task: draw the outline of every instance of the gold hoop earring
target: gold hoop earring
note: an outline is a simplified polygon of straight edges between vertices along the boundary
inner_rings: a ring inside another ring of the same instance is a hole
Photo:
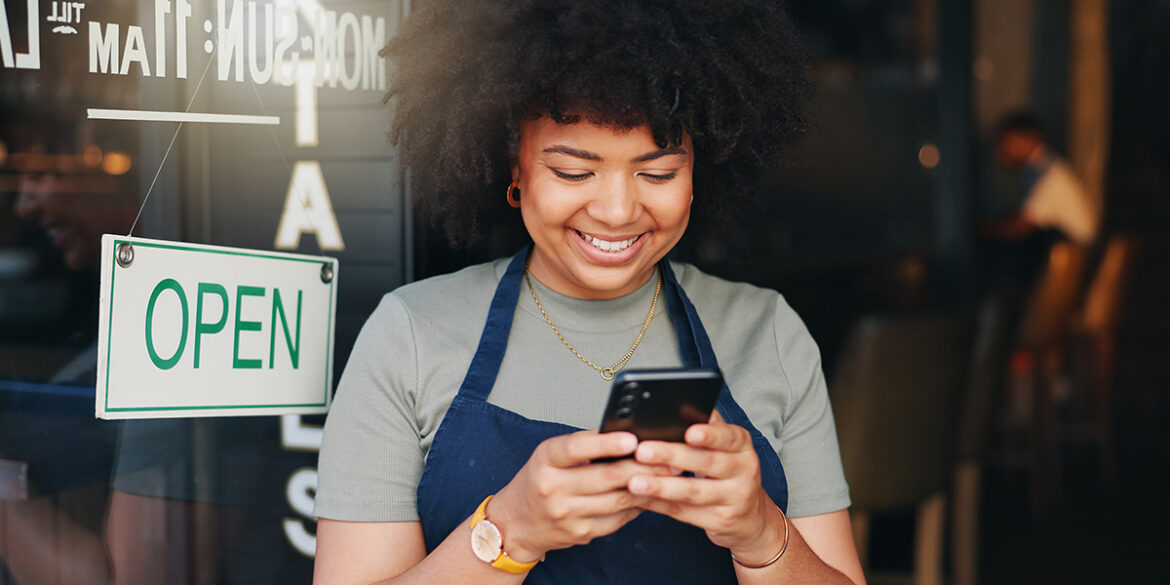
[[[521,205],[519,198],[519,191],[518,186],[515,182],[509,185],[506,194],[506,198],[509,205],[514,208],[519,208]]]

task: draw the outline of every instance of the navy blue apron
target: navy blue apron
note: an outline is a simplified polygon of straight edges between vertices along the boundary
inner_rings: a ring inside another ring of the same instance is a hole
[[[429,554],[471,514],[483,499],[504,487],[524,465],[537,445],[548,438],[581,430],[565,424],[533,420],[487,402],[505,352],[526,263],[527,248],[515,255],[495,292],[475,356],[458,391],[437,430],[418,488],[417,505]],[[712,544],[703,530],[652,512],[645,512],[616,532],[581,546],[548,552],[544,561],[536,565],[524,583],[532,584],[623,583],[736,583],[729,550]],[[689,367],[718,367],[711,343],[693,306],[679,285],[667,261],[660,262],[669,313],[675,327],[683,363]],[[748,429],[761,464],[763,488],[782,510],[787,506],[787,484],[781,464],[770,444],[752,424],[724,385],[716,405],[724,420]]]

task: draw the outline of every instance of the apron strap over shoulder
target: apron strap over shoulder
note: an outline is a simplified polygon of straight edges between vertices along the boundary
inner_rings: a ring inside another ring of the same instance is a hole
[[[494,294],[476,352],[459,390],[459,395],[469,399],[486,400],[496,380],[507,345],[520,290],[519,282],[525,270],[530,246],[526,246],[513,256]]]
[[[668,284],[666,288],[668,308],[676,328],[681,356],[685,366],[692,367],[718,368],[718,362],[711,342],[694,306],[679,283],[668,260],[664,259],[659,263],[663,274]],[[732,397],[728,385],[724,383],[719,395],[716,406],[726,422],[754,429],[747,415]]]

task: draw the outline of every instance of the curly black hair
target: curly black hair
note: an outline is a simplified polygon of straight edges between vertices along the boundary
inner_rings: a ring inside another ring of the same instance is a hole
[[[1036,113],[1030,110],[1024,109],[1010,112],[999,119],[996,125],[995,137],[1000,137],[1008,133],[1029,133],[1037,135],[1043,140],[1045,134],[1040,120]]]
[[[760,169],[777,158],[781,148],[805,132],[804,106],[810,93],[804,51],[786,13],[776,0],[431,0],[413,14],[382,52],[392,63],[388,102],[394,102],[390,142],[401,145],[402,165],[411,170],[411,186],[417,206],[442,227],[453,245],[474,245],[502,215],[516,215],[503,200],[523,123],[546,115],[563,124],[584,120],[625,129],[648,124],[659,147],[680,142],[683,129],[691,135],[695,150],[695,223],[719,224],[752,197]]]

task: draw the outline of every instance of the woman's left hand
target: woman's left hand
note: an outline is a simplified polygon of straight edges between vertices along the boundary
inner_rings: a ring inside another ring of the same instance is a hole
[[[636,475],[627,484],[630,493],[652,497],[644,508],[704,529],[712,542],[731,550],[732,554],[746,562],[765,561],[783,546],[785,520],[762,487],[759,463],[749,432],[741,426],[726,424],[715,411],[709,423],[692,425],[685,433],[685,443],[647,441],[640,443],[635,452],[636,461],[644,464],[669,467],[694,473],[696,477]]]

